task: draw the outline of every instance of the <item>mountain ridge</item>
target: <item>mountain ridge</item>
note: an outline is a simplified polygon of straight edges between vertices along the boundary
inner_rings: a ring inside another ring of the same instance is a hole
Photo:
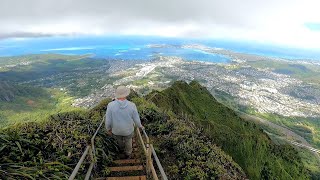
[[[132,93],[129,97],[137,106],[143,123],[154,144],[157,152],[169,177],[175,179],[206,179],[210,178],[225,179],[283,179],[308,179],[309,177],[294,149],[290,145],[280,146],[275,145],[265,133],[254,124],[243,120],[231,109],[217,102],[207,89],[195,81],[188,83],[181,81],[177,81],[170,87],[160,92],[156,90],[144,97],[139,97],[137,93]],[[0,141],[3,145],[0,149],[0,164],[11,162],[12,166],[3,166],[3,171],[9,172],[10,177],[18,178],[22,175],[26,177],[56,177],[64,178],[70,175],[74,164],[83,152],[85,145],[90,143],[90,137],[98,123],[105,113],[106,106],[112,99],[104,99],[94,108],[89,110],[73,111],[55,114],[41,123],[27,123],[0,131]],[[104,162],[93,174],[99,177],[107,175],[108,171],[104,170],[117,152],[117,148],[111,139],[106,137],[105,128],[100,135],[97,145],[99,152],[98,161]],[[58,163],[57,167],[46,164],[40,162],[50,163],[56,155]],[[24,153],[20,147],[28,148],[26,142],[31,142],[33,146]],[[49,153],[46,149],[45,144],[51,144]],[[27,167],[25,168],[16,168],[15,165]],[[59,141],[62,136],[65,141]],[[64,136],[67,131],[72,132]],[[113,146],[104,146],[109,144]]]
[[[241,118],[231,109],[218,102],[210,93],[207,89],[195,81],[188,83],[181,81],[177,81],[170,87],[161,92],[157,91],[152,92],[147,98],[161,108],[175,112],[177,114],[190,114],[200,126],[205,129],[206,135],[212,137],[223,150],[233,157],[236,162],[242,167],[250,179],[267,179],[274,176],[280,179],[296,178],[303,179],[308,179],[307,173],[302,165],[301,160],[296,154],[296,151],[289,145],[275,145],[264,131],[253,123],[246,121]],[[272,163],[279,162],[276,164]]]

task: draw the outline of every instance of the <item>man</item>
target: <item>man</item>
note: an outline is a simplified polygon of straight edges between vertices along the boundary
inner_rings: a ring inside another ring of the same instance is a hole
[[[144,128],[141,123],[138,112],[136,106],[133,102],[128,101],[126,98],[130,93],[130,89],[124,86],[120,86],[115,90],[115,95],[116,99],[108,104],[106,114],[106,128],[109,135],[113,135],[117,141],[121,152],[124,152],[125,158],[129,159],[131,157],[132,149],[132,139],[134,131],[134,123],[138,127],[142,129]]]

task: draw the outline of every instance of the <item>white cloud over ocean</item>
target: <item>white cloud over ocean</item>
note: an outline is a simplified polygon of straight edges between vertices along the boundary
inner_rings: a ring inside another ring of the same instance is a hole
[[[310,48],[320,48],[320,31],[312,29],[305,24],[320,24],[320,12],[318,9],[320,2],[316,0],[272,0],[266,1],[250,0],[136,0],[26,0],[0,0],[0,38],[19,37],[38,37],[60,35],[110,35],[114,34],[135,35],[146,35],[176,37],[201,38],[219,38],[256,41],[293,47]]]

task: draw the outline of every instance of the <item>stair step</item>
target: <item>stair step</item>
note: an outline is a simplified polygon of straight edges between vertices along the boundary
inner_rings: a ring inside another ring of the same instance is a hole
[[[121,160],[115,160],[114,163],[117,164],[137,164],[142,162],[138,159],[123,159]]]
[[[146,176],[125,176],[123,177],[107,177],[107,180],[146,180]]]
[[[143,166],[139,165],[137,166],[125,166],[113,167],[109,167],[110,171],[113,172],[129,171],[139,171],[144,169]]]

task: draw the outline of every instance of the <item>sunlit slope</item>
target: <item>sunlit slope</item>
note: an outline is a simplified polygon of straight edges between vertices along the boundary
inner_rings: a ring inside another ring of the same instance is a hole
[[[73,98],[58,90],[41,88],[39,87],[32,87],[23,85],[19,85],[12,83],[4,81],[0,81],[0,127],[4,127],[18,123],[32,122],[37,121],[41,121],[45,119],[50,115],[59,112],[64,112],[78,108],[71,107],[72,99]]]
[[[220,103],[210,94],[208,90],[195,81],[188,84],[184,82],[178,81],[169,88],[161,92],[153,92],[147,97],[160,107],[170,110],[178,114],[188,114],[196,118],[195,123],[206,129],[205,133],[215,139],[217,145],[221,146],[224,151],[231,155],[236,162],[246,171],[250,179],[308,179],[307,173],[296,151],[290,145],[275,145],[265,133],[253,123],[243,120],[233,111]]]
[[[90,143],[90,139],[105,113],[107,105],[112,99],[106,99],[101,101],[99,105],[89,110],[73,111],[51,115],[47,120],[44,116],[42,122],[30,122],[16,126],[11,126],[5,129],[0,129],[0,164],[3,164],[0,175],[0,178],[25,179],[42,179],[47,178],[52,179],[65,179],[69,177],[75,165],[80,158],[86,146]],[[232,158],[215,145],[208,136],[200,134],[199,128],[191,122],[184,121],[171,113],[168,112],[164,113],[161,109],[134,93],[129,96],[137,105],[141,119],[154,145],[161,162],[164,167],[169,179],[206,179],[210,178],[221,179],[244,179],[246,176],[242,169],[232,159]],[[110,173],[108,167],[119,152],[117,147],[112,137],[107,135],[105,128],[102,128],[96,139],[96,154],[98,163],[93,172],[94,177],[107,177]],[[83,179],[86,171],[80,171],[76,179]],[[27,149],[24,153],[23,149]],[[171,134],[168,138],[168,133]]]
[[[15,97],[24,96],[42,96],[46,94],[46,93],[39,88],[34,88],[26,86],[16,85],[12,83],[5,81],[0,81],[0,102],[11,102],[15,100],[17,98]]]

